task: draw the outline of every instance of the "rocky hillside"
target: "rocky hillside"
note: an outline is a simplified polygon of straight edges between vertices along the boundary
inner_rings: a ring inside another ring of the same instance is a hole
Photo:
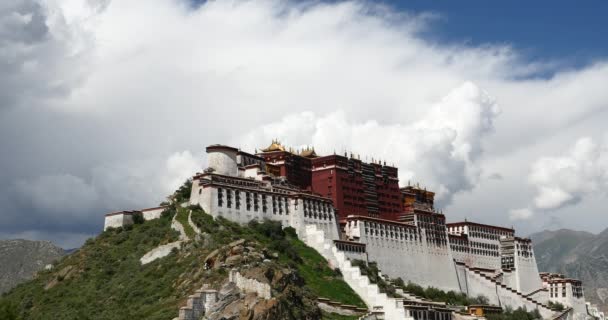
[[[317,298],[322,297],[345,304],[364,307],[363,302],[317,252],[302,243],[291,228],[284,229],[276,222],[253,222],[244,227],[223,219],[213,219],[198,207],[184,208],[175,206],[165,211],[160,219],[146,222],[138,221],[135,225],[106,231],[85,243],[80,250],[62,259],[53,270],[42,271],[35,279],[17,286],[0,299],[0,319],[172,319],[178,316],[178,310],[198,288],[219,289],[221,302],[213,308],[212,319],[356,319],[326,312],[320,309]],[[244,276],[270,286],[273,298],[263,299],[240,292],[228,283],[228,273],[236,269]],[[140,258],[161,246],[176,243],[180,243],[165,256],[142,265]],[[170,226],[177,221],[188,221],[188,214],[195,227],[186,222],[182,224],[189,239],[185,240]]]
[[[5,292],[22,282],[32,279],[36,272],[43,270],[47,265],[51,264],[62,257],[65,253],[63,249],[56,246],[50,242],[44,241],[14,240],[0,240],[0,294]]]
[[[585,232],[562,229],[555,231],[545,231],[531,235],[540,271],[563,273],[573,278],[582,279],[587,300],[599,306],[604,311],[608,311],[608,228],[597,235]]]

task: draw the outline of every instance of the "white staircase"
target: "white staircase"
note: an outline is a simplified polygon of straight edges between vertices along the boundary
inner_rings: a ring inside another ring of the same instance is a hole
[[[346,283],[361,297],[371,310],[382,311],[386,320],[394,320],[412,319],[414,318],[407,316],[403,305],[403,300],[388,297],[385,293],[381,293],[377,285],[370,282],[367,276],[362,275],[358,267],[353,267],[351,263],[345,255],[336,248],[331,239],[326,239],[323,231],[318,229],[315,225],[307,225],[305,231],[305,235],[301,235],[306,244],[319,252],[329,262],[331,266],[339,268]]]

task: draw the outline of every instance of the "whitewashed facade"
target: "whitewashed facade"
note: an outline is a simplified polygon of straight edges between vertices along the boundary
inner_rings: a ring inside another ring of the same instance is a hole
[[[465,293],[470,296],[484,295],[494,304],[504,307],[538,309],[545,318],[556,316],[556,312],[547,306],[548,301],[558,301],[571,308],[575,319],[587,319],[588,313],[582,290],[568,282],[561,286],[541,282],[530,239],[516,237],[513,229],[468,222],[446,223],[444,215],[428,209],[417,208],[400,221],[386,220],[364,216],[349,215],[340,225],[332,200],[292,185],[283,177],[266,174],[266,164],[262,158],[228,146],[214,145],[207,148],[208,168],[193,177],[190,205],[199,205],[210,215],[245,224],[253,220],[277,220],[285,227],[293,227],[299,236],[323,255],[335,267],[345,268],[345,279],[364,299],[372,308],[376,303],[384,305],[386,311],[403,319],[402,303],[389,299],[378,292],[376,287],[362,280],[361,275],[349,264],[352,259],[376,262],[382,274],[421,285]],[[132,212],[120,212],[106,215],[105,229],[132,223]],[[146,220],[160,217],[163,207],[140,210]],[[552,289],[555,285],[557,290],[566,290],[566,297],[553,296]]]

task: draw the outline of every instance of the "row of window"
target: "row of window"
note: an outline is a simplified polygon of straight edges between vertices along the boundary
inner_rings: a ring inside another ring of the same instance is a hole
[[[560,290],[557,288],[553,288],[553,286],[550,290],[550,296],[551,298],[555,298],[559,297],[559,292]],[[561,292],[561,297],[566,297],[566,286],[562,287]]]
[[[316,219],[331,220],[333,219],[334,211],[332,205],[326,202],[312,200],[304,199],[303,204],[304,217]],[[297,201],[296,203],[296,210],[297,208]]]
[[[241,191],[228,189],[218,188],[217,191],[217,203],[218,207],[222,207],[225,205],[228,209],[233,207],[239,211],[241,207]],[[266,195],[253,192],[245,192],[245,199],[246,211],[250,211],[259,212],[261,203],[261,211],[265,214],[268,210],[268,201]],[[277,196],[271,196],[273,214],[289,214],[289,203],[287,197]]]
[[[501,260],[501,268],[504,269],[514,269],[514,257],[510,256],[508,257],[502,257]]]
[[[365,246],[357,245],[350,244],[341,242],[336,242],[335,244],[338,250],[343,251],[358,253],[365,253]]]
[[[499,240],[501,236],[513,236],[512,232],[504,230],[495,229],[495,228],[475,226],[468,226],[468,235],[471,237],[481,238],[484,239]],[[465,232],[467,226],[461,226],[452,226],[447,229],[451,233],[461,234]]]
[[[377,223],[366,223],[364,231],[366,235],[385,237],[385,236],[392,239],[409,240],[419,240],[419,236],[416,229],[407,228]]]
[[[457,245],[451,245],[451,247],[450,247],[453,251],[460,252],[464,252],[476,255],[480,255],[492,257],[496,257],[500,256],[499,252],[497,251],[486,250],[478,249],[474,249],[467,246]]]

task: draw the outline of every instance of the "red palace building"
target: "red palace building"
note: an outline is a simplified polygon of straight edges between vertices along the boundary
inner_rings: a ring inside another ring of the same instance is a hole
[[[277,141],[273,141],[270,146],[255,154],[266,162],[267,172],[273,175],[285,177],[288,182],[302,189],[310,191],[332,199],[340,220],[344,222],[348,215],[356,215],[403,222],[410,220],[410,216],[416,212],[433,212],[433,205],[434,193],[412,186],[399,189],[398,171],[396,167],[378,163],[366,163],[351,155],[334,155],[321,156],[317,155],[313,147],[297,152],[286,148]]]

